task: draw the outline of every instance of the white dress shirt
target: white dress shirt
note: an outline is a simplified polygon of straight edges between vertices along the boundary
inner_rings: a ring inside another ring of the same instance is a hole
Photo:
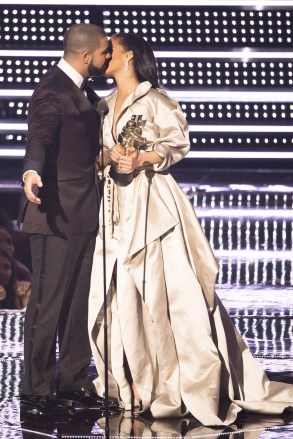
[[[84,79],[82,75],[78,72],[63,58],[61,58],[57,65],[76,85],[80,88]]]

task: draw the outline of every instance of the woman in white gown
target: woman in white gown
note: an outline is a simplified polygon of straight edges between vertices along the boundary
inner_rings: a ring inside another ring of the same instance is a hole
[[[130,410],[139,402],[141,411],[149,409],[155,418],[180,417],[190,413],[203,424],[209,426],[231,424],[241,409],[264,413],[281,413],[293,400],[293,386],[270,381],[240,336],[214,290],[218,265],[189,200],[168,171],[170,166],[182,159],[189,150],[189,136],[187,123],[179,104],[158,87],[156,63],[152,50],[143,38],[134,34],[119,34],[112,37],[112,58],[105,75],[115,79],[117,88],[106,98],[109,108],[104,124],[104,142],[105,184],[104,188],[105,218],[106,276],[109,368],[108,372],[109,396],[118,399],[123,408]],[[101,216],[100,231],[97,237],[93,265],[89,303],[89,332],[93,354],[99,377],[95,381],[97,392],[104,395],[104,344],[103,309],[104,296],[102,222]],[[132,116],[141,123],[138,132],[140,152],[130,147],[128,156],[124,156],[121,145],[127,136],[118,137]],[[120,182],[124,174],[133,171],[133,180],[127,183]]]

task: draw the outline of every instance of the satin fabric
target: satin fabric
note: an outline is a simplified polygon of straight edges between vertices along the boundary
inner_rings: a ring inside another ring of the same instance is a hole
[[[130,409],[132,401],[132,393],[124,366],[126,357],[132,377],[142,401],[143,410],[149,408],[155,418],[180,417],[190,413],[204,425],[208,426],[232,424],[241,408],[262,413],[281,413],[293,400],[293,386],[281,383],[270,382],[258,362],[254,359],[215,292],[215,282],[218,270],[218,265],[189,200],[167,170],[170,165],[182,159],[189,149],[188,128],[183,114],[178,104],[170,99],[162,92],[150,88],[150,84],[146,82],[141,84],[125,105],[114,131],[117,135],[133,114],[142,114],[147,120],[143,134],[148,140],[145,150],[156,150],[163,159],[162,163],[140,171],[128,186],[117,185],[110,177],[107,168],[104,195],[105,228],[101,227],[97,237],[92,272],[89,305],[89,333],[93,355],[99,376],[95,381],[96,388],[99,394],[104,395],[104,336],[103,317],[104,287],[107,294],[108,343],[109,363],[108,377],[110,397],[118,398],[123,408]],[[107,100],[110,110],[104,124],[104,143],[106,148],[111,148],[116,140],[112,133],[113,110],[116,97],[115,91]],[[103,229],[105,233],[106,258],[103,262]]]

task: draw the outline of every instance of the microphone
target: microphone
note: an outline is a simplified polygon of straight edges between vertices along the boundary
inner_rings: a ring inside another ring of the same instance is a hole
[[[107,299],[106,276],[106,249],[105,226],[105,200],[103,195],[101,202],[102,214],[102,231],[103,253],[103,289],[104,301],[103,305],[104,321],[104,361],[105,367],[104,371],[105,375],[104,381],[105,389],[105,417],[106,421],[105,428],[105,439],[109,439],[109,394],[108,371],[108,330],[107,307]],[[99,144],[101,148],[101,170],[102,192],[104,191],[105,177],[104,151],[103,144],[103,128],[104,116],[109,112],[109,108],[104,98],[94,103],[94,108],[99,115],[101,122],[99,136]]]
[[[97,112],[98,112],[101,117],[105,116],[109,111],[109,108],[107,103],[105,99],[103,98],[99,100],[100,101],[94,103],[94,107]]]
[[[99,136],[99,144],[102,145],[103,145],[103,127],[104,119],[105,115],[109,112],[109,108],[107,103],[105,99],[103,98],[98,101],[95,102],[93,106],[94,106],[95,111],[99,114],[101,122]],[[104,166],[103,159],[103,147],[102,150],[102,166]]]

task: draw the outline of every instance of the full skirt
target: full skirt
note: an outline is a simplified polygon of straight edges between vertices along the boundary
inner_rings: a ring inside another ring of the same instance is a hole
[[[149,409],[155,418],[182,417],[189,413],[205,426],[229,425],[235,420],[240,409],[261,413],[279,414],[293,402],[293,386],[269,380],[261,366],[252,355],[214,290],[214,285],[217,269],[216,261],[189,201],[171,176],[157,176],[151,180],[143,174],[127,187],[112,187],[119,204],[119,220],[116,225],[107,223],[105,240],[101,234],[97,236],[93,265],[89,303],[89,332],[93,355],[98,373],[95,383],[99,395],[104,395],[105,368],[104,315],[106,308],[108,331],[108,371],[109,397],[117,398],[125,409],[130,409],[132,402],[132,391],[127,372],[128,367],[133,381],[141,398],[143,410]],[[146,225],[151,228],[151,234],[145,233]],[[149,210],[146,217],[146,204]]]

